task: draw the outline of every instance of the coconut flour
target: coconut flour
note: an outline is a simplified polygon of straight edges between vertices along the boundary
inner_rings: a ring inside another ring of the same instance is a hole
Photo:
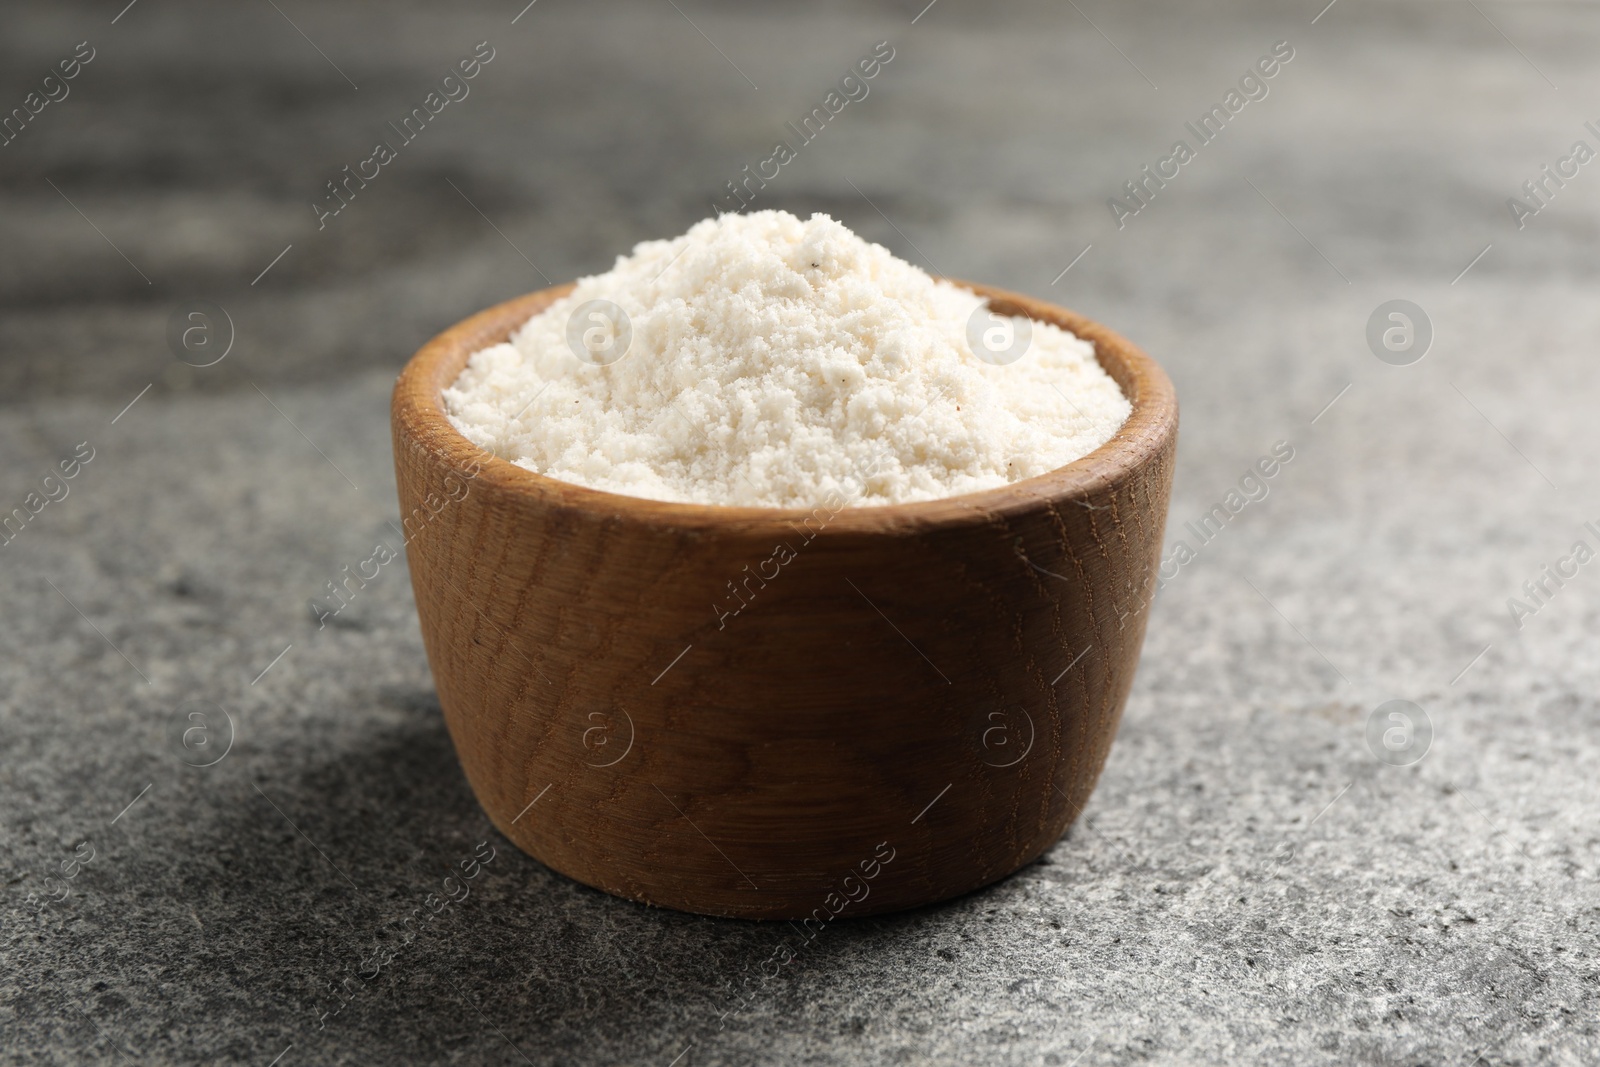
[[[609,272],[580,280],[573,291],[519,328],[508,341],[477,352],[443,398],[450,420],[467,439],[518,465],[555,479],[636,497],[719,505],[814,506],[830,496],[859,507],[925,500],[1007,485],[1070,463],[1109,441],[1130,413],[1130,404],[1095,359],[1093,345],[1053,325],[997,316],[980,297],[931,276],[820,213],[804,221],[782,211],[763,211],[704,220],[677,239],[641,243]]]

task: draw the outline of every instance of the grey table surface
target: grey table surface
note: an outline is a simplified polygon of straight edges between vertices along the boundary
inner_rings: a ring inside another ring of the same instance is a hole
[[[1600,172],[1569,160],[1576,141],[1600,148],[1600,10],[1559,3],[1114,4],[836,3],[789,6],[656,0],[311,5],[99,0],[0,11],[0,106],[17,107],[85,39],[95,56],[0,152],[0,507],[19,507],[80,444],[94,456],[0,553],[0,1061],[19,1063],[1002,1063],[1580,1064],[1600,1061],[1596,786],[1599,566],[1525,594],[1600,523],[1597,257]],[[389,570],[322,632],[306,602],[385,535],[396,516],[386,402],[396,368],[432,333],[491,302],[605,267],[637,240],[679,234],[881,40],[896,57],[755,204],[832,215],[929,269],[1052,297],[1124,331],[1171,370],[1184,410],[1168,546],[1281,440],[1295,456],[1160,592],[1118,740],[1092,804],[1057,847],[1010,879],[942,907],[833,925],[777,982],[752,977],[779,930],[643,908],[556,876],[495,834],[467,789],[441,721],[404,572]],[[496,51],[478,79],[323,229],[309,205],[481,40]],[[1281,40],[1294,58],[1120,230],[1107,204]],[[483,841],[494,853],[472,890],[373,981],[352,978],[393,919],[421,903]],[[221,363],[191,368],[168,351],[168,320],[202,298],[226,308],[235,339]],[[1368,318],[1393,298],[1422,307],[1434,338],[1421,361],[1391,366],[1368,347]],[[1575,170],[1520,227],[1506,203],[1547,164]],[[1410,735],[1376,710],[1394,699],[1415,702]]]

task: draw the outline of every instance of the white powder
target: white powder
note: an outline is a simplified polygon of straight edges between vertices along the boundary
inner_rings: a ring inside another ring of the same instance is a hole
[[[805,222],[783,211],[764,211],[705,220],[674,240],[642,242],[610,272],[580,280],[573,292],[531,319],[507,342],[476,352],[443,400],[451,421],[470,441],[530,470],[564,481],[631,496],[719,505],[816,506],[835,493],[852,507],[918,501],[1002,486],[1069,464],[1110,440],[1131,411],[1129,403],[1094,358],[1093,345],[1053,325],[978,315],[979,346],[1005,349],[1007,326],[1032,338],[1020,357],[1004,365],[978,359],[968,342],[969,324],[984,299],[931,276],[820,213]],[[611,301],[625,313],[632,336],[585,312],[569,332],[573,311],[592,300]],[[591,349],[568,345],[586,330]]]

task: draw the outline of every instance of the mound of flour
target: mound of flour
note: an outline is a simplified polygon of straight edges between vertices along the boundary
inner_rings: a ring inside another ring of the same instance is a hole
[[[636,497],[720,505],[815,506],[831,496],[861,506],[919,501],[1001,486],[1069,464],[1110,440],[1130,412],[1129,402],[1095,360],[1092,344],[1049,324],[1004,319],[982,310],[984,299],[931,276],[820,213],[805,221],[778,210],[705,219],[676,240],[642,242],[607,273],[581,279],[573,292],[528,321],[507,342],[476,352],[444,398],[447,414],[463,436],[503,458],[555,479]]]

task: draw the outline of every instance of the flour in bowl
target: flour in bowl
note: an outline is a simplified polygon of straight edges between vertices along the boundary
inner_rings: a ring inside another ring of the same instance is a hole
[[[809,507],[832,497],[855,507],[913,502],[1004,486],[1068,464],[1108,442],[1130,414],[1130,404],[1095,359],[1093,345],[1051,324],[994,316],[979,296],[930,275],[820,213],[805,221],[783,211],[763,211],[704,220],[676,239],[641,243],[606,273],[580,280],[574,290],[516,330],[509,341],[476,352],[443,398],[451,423],[470,441],[526,469],[567,482],[636,497],[719,505]]]

